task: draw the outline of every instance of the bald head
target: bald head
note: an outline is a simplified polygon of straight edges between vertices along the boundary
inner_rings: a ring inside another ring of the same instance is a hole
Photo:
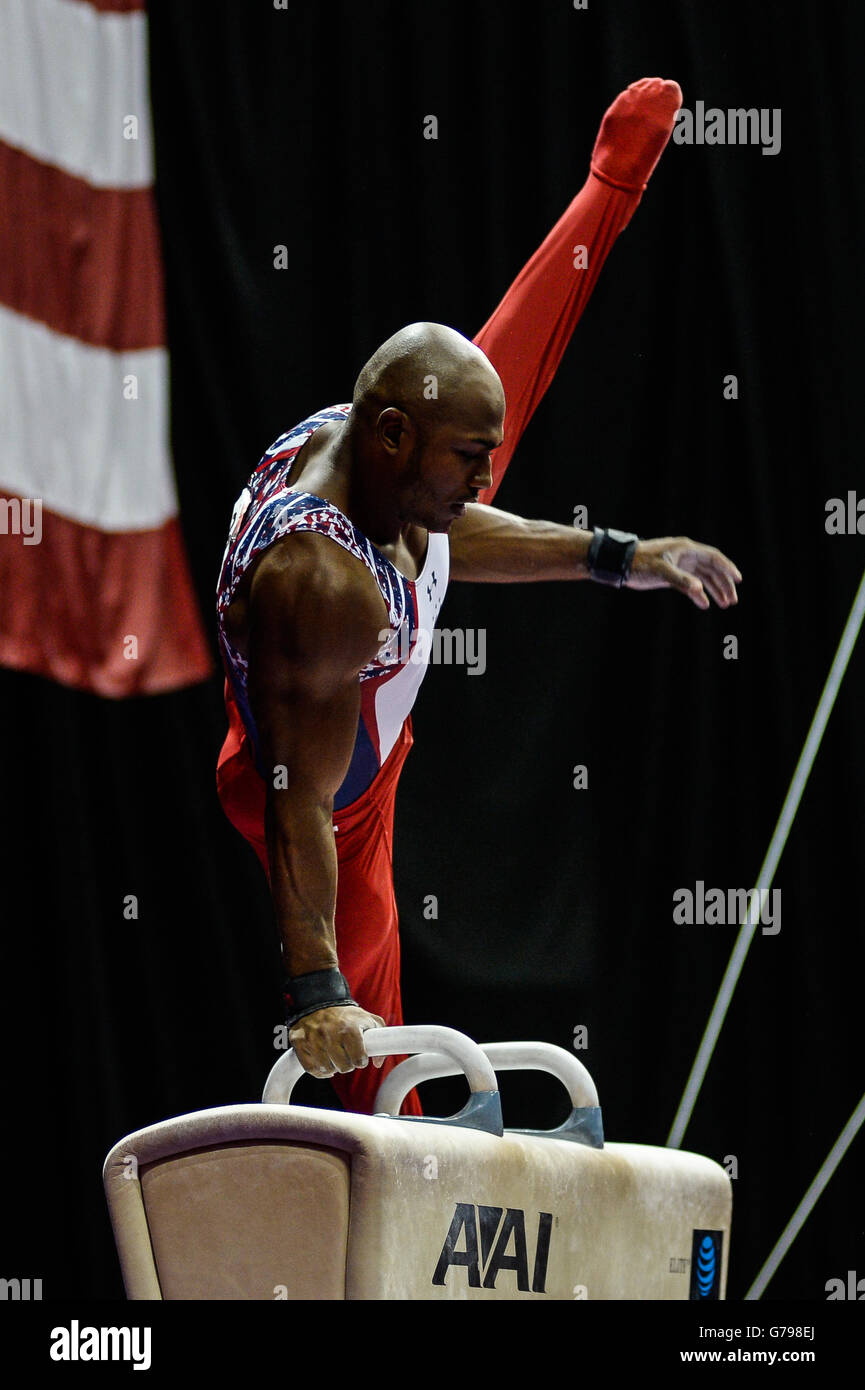
[[[505,401],[501,380],[484,353],[456,330],[438,323],[420,322],[405,326],[380,346],[361,370],[355,386],[351,413],[346,422],[343,446],[351,460],[354,495],[364,492],[367,508],[388,513],[394,524],[443,531],[492,483],[491,453],[502,442]]]
[[[504,411],[504,392],[498,375],[487,357],[476,345],[452,328],[432,322],[417,322],[402,328],[381,345],[361,370],[354,388],[353,405],[356,413],[370,423],[384,410],[391,408],[406,412],[425,436],[438,426],[460,418],[468,411],[487,408],[493,413]]]

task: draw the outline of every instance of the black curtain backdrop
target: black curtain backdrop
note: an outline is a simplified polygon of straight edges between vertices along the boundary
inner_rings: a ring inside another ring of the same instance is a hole
[[[447,1023],[481,1040],[539,1037],[568,1049],[582,1024],[609,1140],[664,1145],[737,931],[673,923],[673,892],[684,886],[753,886],[863,571],[863,537],[826,534],[826,499],[862,490],[863,13],[853,4],[595,2],[580,12],[567,0],[396,0],[152,4],[150,21],[158,199],[166,266],[174,444],[183,528],[216,661],[214,590],[233,501],[267,444],[314,409],[349,399],[356,372],[378,344],[407,321],[431,317],[473,335],[584,180],[600,117],[618,91],[642,75],[676,77],[688,106],[781,108],[782,148],[669,146],[631,223],[612,251],[593,298],[496,500],[506,510],[568,523],[581,503],[592,522],[716,543],[744,572],[737,609],[700,612],[677,593],[616,593],[591,584],[451,585],[440,624],[486,631],[486,673],[434,666],[415,705],[415,741],[397,797],[396,863],[407,1021]],[[129,1131],[188,1110],[259,1099],[279,1018],[277,940],[265,883],[254,855],[221,815],[213,773],[225,726],[220,678],[175,695],[113,703],[1,671],[5,800],[3,965],[9,1126],[4,1147],[5,1273],[43,1278],[45,1299],[124,1297],[100,1181],[104,1153]],[[683,1146],[737,1164],[728,1298],[741,1300],[865,1089],[861,1037],[865,649],[855,650],[775,880],[783,901],[780,933],[755,937]],[[861,1133],[769,1286],[765,1298],[824,1301],[827,1280],[865,1269]],[[507,1124],[555,1125],[567,1107],[550,1077],[509,1075],[502,1081]],[[426,1097],[439,1114],[463,1103],[458,1083],[435,1083]],[[329,1086],[303,1080],[298,1099],[333,1104]],[[738,376],[738,400],[723,399],[725,375]],[[588,788],[573,788],[574,765],[588,766]],[[438,117],[438,140],[423,139],[426,115]],[[726,635],[738,637],[738,660],[723,659]]]

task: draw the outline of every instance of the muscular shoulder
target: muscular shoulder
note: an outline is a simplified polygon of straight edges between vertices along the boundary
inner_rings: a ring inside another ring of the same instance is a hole
[[[326,536],[313,532],[297,532],[283,538],[270,547],[259,562],[250,587],[248,612],[250,656],[257,651],[309,669],[317,665],[359,672],[378,652],[388,625],[388,612],[376,582],[363,562]]]

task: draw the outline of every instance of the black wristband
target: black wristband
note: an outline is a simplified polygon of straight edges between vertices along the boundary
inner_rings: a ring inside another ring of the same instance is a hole
[[[291,1025],[299,1019],[322,1008],[344,1005],[356,1005],[347,982],[338,968],[312,972],[296,977],[286,977],[283,990],[287,1024]]]
[[[629,577],[634,555],[639,537],[633,533],[626,533],[612,528],[606,529],[595,527],[589,548],[586,562],[592,579],[600,583],[618,588],[622,587]]]

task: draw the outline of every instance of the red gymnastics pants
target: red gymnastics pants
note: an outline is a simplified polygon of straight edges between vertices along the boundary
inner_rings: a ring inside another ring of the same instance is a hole
[[[521,272],[475,340],[501,375],[506,401],[505,439],[495,454],[493,484],[480,498],[491,503],[522,434],[549,385],[615,239],[629,222],[672,130],[675,113],[683,99],[676,83],[646,78],[621,93],[606,114],[595,145],[588,180]],[[392,1026],[402,1023],[399,972],[400,955],[392,860],[394,801],[399,774],[412,742],[411,719],[407,718],[400,738],[370,788],[348,807],[333,814],[338,865],[335,927],[338,962],[357,1002]],[[269,874],[264,828],[265,784],[254,767],[248,738],[226,680],[225,695],[230,727],[217,764],[217,789],[227,816],[253,847]],[[398,1059],[387,1059],[380,1070],[371,1065],[332,1080],[342,1104],[351,1111],[371,1113],[377,1087]],[[402,1113],[422,1114],[416,1091],[409,1092]]]

